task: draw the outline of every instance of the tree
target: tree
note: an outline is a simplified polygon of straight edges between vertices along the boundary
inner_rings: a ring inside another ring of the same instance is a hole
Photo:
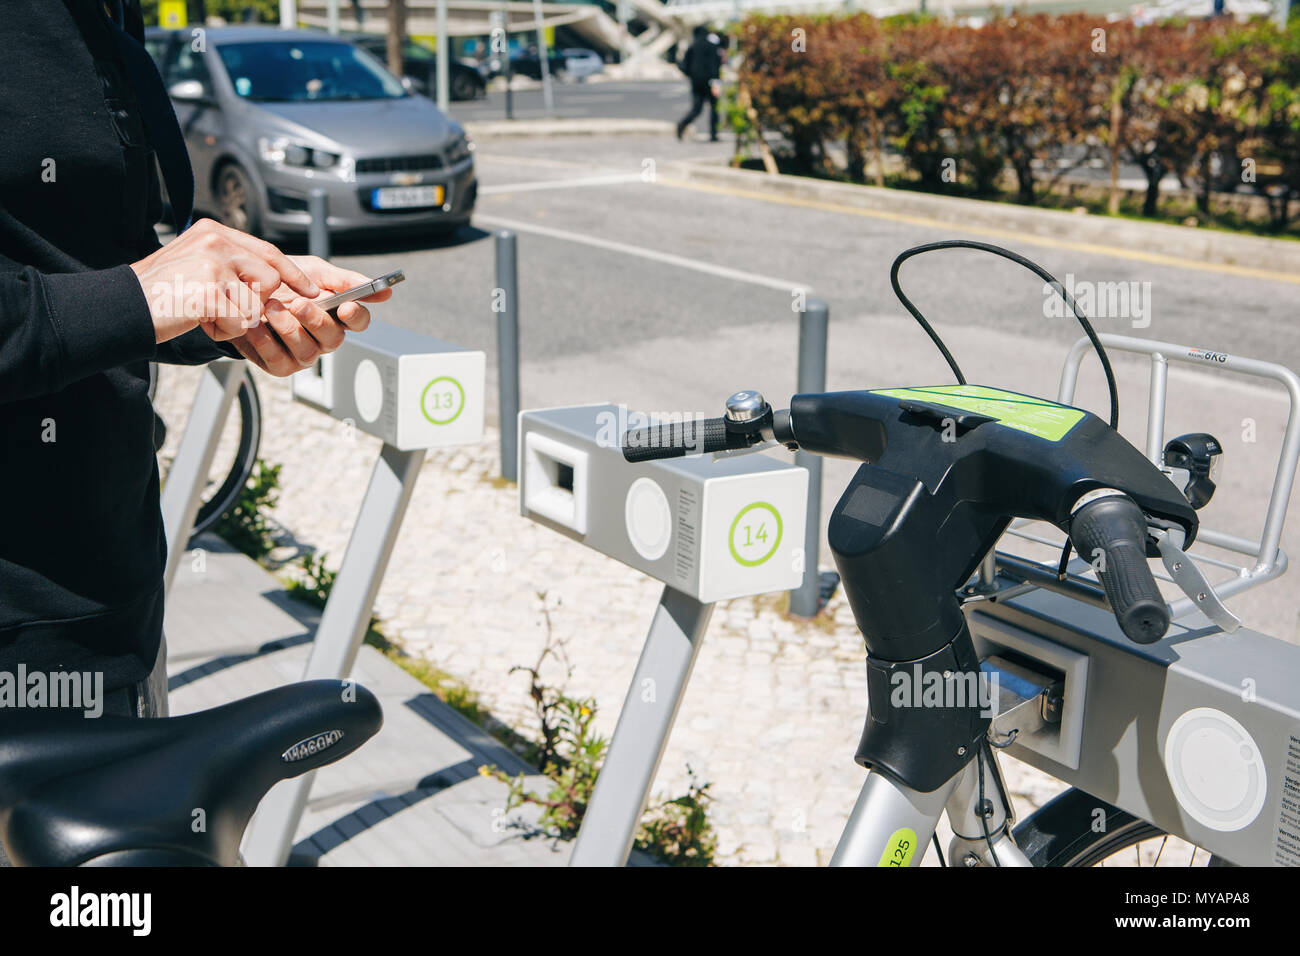
[[[1259,69],[1259,81],[1249,98],[1246,114],[1248,125],[1246,154],[1254,169],[1254,189],[1268,204],[1272,229],[1283,231],[1291,220],[1291,204],[1300,194],[1300,19],[1292,18],[1285,31],[1278,31],[1271,23],[1257,24],[1247,49],[1252,51],[1251,69]]]
[[[390,72],[397,76],[404,76],[402,55],[407,35],[407,13],[405,0],[389,0],[388,9],[387,38],[387,65]]]

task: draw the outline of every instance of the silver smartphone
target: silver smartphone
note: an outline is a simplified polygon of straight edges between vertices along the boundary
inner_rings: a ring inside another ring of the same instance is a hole
[[[403,270],[398,270],[371,280],[346,291],[315,301],[317,305],[328,312],[332,317],[337,318],[336,311],[337,307],[347,302],[366,297],[375,293],[391,287],[403,281],[405,277]]]

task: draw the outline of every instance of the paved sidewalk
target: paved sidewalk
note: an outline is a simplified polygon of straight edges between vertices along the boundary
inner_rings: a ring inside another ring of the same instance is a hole
[[[495,716],[526,733],[536,733],[526,675],[508,673],[513,665],[534,663],[545,641],[544,601],[556,637],[564,641],[573,672],[566,689],[575,696],[593,696],[598,704],[597,729],[611,734],[661,588],[642,575],[518,516],[515,488],[498,481],[495,431],[481,445],[431,454],[424,467],[375,608],[389,634],[467,684]],[[852,760],[865,712],[865,676],[861,640],[841,594],[821,620],[801,623],[776,611],[777,597],[741,599],[718,605],[654,787],[656,798],[685,793],[688,766],[711,785],[720,864],[826,864],[864,776]],[[328,566],[338,567],[379,444],[289,399],[288,385],[258,373],[264,408],[263,458],[283,465],[280,498],[271,515],[304,544],[326,552]],[[198,372],[167,368],[160,386],[160,410],[170,427],[165,456],[173,453]],[[1061,784],[1010,759],[1003,762],[1021,814],[1061,790]],[[556,667],[547,676],[554,682],[563,678]]]
[[[385,726],[353,755],[318,772],[290,854],[292,864],[328,866],[563,866],[573,846],[537,833],[538,808],[526,805],[506,815],[506,784],[479,776],[478,767],[494,764],[512,776],[524,773],[535,790],[548,782],[512,752],[430,693],[428,689],[370,646],[361,647],[352,676],[381,700]],[[170,705],[175,716],[202,710],[301,679],[319,616],[315,609],[290,598],[273,576],[212,535],[200,539],[203,558],[182,563],[169,598],[167,620]]]

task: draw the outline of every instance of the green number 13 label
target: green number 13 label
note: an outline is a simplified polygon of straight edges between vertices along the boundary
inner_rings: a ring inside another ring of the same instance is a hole
[[[436,425],[445,425],[455,420],[464,408],[465,400],[464,390],[457,380],[449,376],[442,376],[431,381],[425,388],[421,397],[421,410],[426,419]]]

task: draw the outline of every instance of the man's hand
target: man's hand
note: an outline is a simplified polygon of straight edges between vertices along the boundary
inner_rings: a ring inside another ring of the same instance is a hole
[[[361,331],[369,325],[369,312],[360,302],[382,302],[392,295],[387,289],[364,299],[344,304],[337,309],[338,321],[313,303],[315,299],[346,290],[367,281],[367,277],[311,256],[288,257],[272,244],[209,220],[201,220],[169,244],[132,266],[148,300],[159,344],[200,326],[215,341],[229,341],[246,358],[272,374],[284,377],[312,365],[320,355],[339,348],[346,330]]]
[[[337,321],[313,302],[312,298],[297,294],[287,283],[276,290],[266,310],[267,322],[249,329],[231,342],[245,357],[273,375],[286,376],[311,366],[321,354],[332,352],[341,345],[346,330],[360,333],[370,324],[370,314],[361,302],[381,302],[391,298],[392,290],[386,289],[360,300],[345,303],[337,308]],[[369,277],[337,266],[313,256],[287,257],[324,291],[322,297],[345,291],[368,281]]]
[[[272,244],[204,219],[146,258],[131,265],[148,300],[158,344],[201,326],[215,342],[240,338],[266,315],[286,312],[282,303],[271,303],[272,296],[283,283],[304,297],[315,298],[321,291],[300,268]]]

